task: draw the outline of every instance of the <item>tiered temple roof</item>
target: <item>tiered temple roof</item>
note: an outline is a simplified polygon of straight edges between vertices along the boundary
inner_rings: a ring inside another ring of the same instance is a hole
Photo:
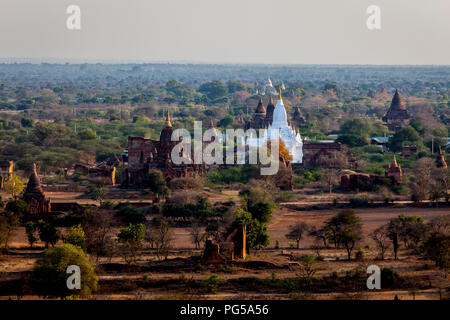
[[[273,118],[273,114],[275,107],[272,96],[270,96],[266,111],[266,123],[267,125],[272,123]]]
[[[23,196],[23,200],[27,202],[29,206],[29,214],[46,214],[50,212],[51,208],[50,200],[46,198],[43,190],[41,186],[37,171],[35,163],[33,166],[33,171],[30,177],[25,191]]]
[[[396,88],[390,107],[385,115],[382,120],[388,124],[389,129],[393,130],[397,130],[401,128],[410,118],[404,102],[398,90]]]
[[[32,175],[31,174],[25,190],[24,195],[26,197],[32,197],[30,196],[37,197],[44,197],[44,192],[40,184],[40,181],[37,172],[36,166],[34,163]]]

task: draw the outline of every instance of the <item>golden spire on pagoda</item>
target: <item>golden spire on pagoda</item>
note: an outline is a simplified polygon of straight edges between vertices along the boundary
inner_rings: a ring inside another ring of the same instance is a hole
[[[165,127],[172,127],[172,124],[171,123],[169,109],[167,112],[166,122],[165,123]]]
[[[278,100],[282,100],[281,90],[281,86],[279,89],[279,96]]]

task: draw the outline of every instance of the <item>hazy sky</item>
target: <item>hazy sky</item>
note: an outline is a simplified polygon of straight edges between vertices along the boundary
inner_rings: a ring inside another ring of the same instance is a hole
[[[0,58],[41,58],[82,61],[86,60],[154,61],[178,61],[228,63],[365,64],[450,64],[450,0],[125,0],[0,0]],[[81,8],[81,30],[71,31],[66,28],[66,8],[73,3]],[[381,30],[370,31],[366,26],[367,15],[366,10],[371,3],[381,7]]]

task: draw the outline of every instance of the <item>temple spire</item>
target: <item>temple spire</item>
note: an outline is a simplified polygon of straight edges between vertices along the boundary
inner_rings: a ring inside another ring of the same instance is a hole
[[[263,101],[261,96],[260,96],[258,104],[256,110],[256,114],[266,114],[266,110],[263,104]]]
[[[406,110],[406,107],[404,102],[398,90],[399,89],[396,89],[391,103],[391,109],[395,109]]]
[[[280,100],[281,102],[282,98],[281,91],[281,86],[279,89],[279,96],[278,100]]]
[[[393,160],[393,166],[396,167],[398,166],[396,158],[396,156],[394,153]]]
[[[165,123],[165,127],[172,127],[172,124],[171,123],[169,109],[167,112],[166,122]]]
[[[436,161],[436,166],[439,168],[446,168],[448,167],[446,162],[445,159],[444,155],[443,155],[441,147],[439,147],[438,156],[437,154]]]

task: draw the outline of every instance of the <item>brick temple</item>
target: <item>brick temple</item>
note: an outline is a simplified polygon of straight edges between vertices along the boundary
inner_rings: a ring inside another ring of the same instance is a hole
[[[178,142],[171,140],[173,130],[169,112],[168,112],[164,126],[160,134],[159,140],[128,136],[128,150],[127,165],[123,172],[122,186],[127,187],[141,184],[146,178],[148,173],[152,170],[161,170],[166,181],[180,177],[194,177],[198,175],[202,175],[204,171],[204,166],[191,163],[178,165],[174,164],[171,159],[171,152],[173,148]]]
[[[410,117],[406,108],[406,105],[403,100],[398,90],[396,88],[390,107],[385,115],[382,119],[391,131],[398,131],[403,127],[409,124]]]

